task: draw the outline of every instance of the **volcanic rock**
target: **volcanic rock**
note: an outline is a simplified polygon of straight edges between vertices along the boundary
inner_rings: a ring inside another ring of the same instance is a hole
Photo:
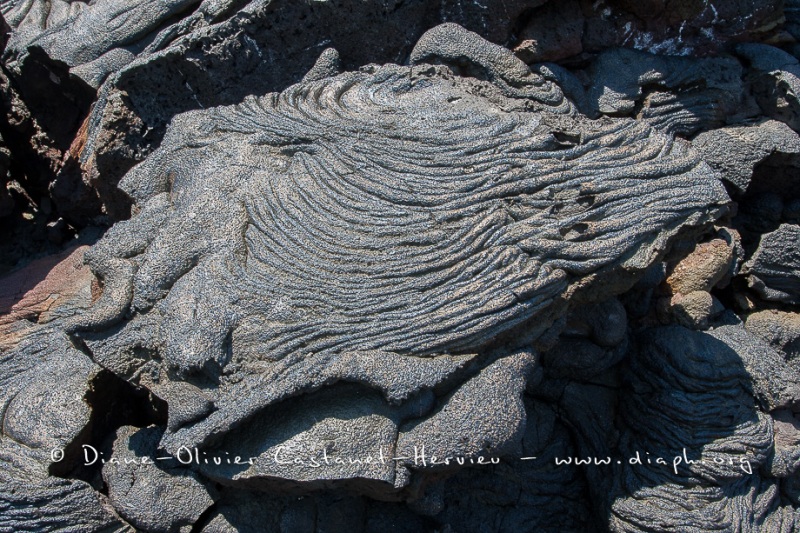
[[[156,533],[177,531],[183,526],[191,526],[214,501],[209,489],[201,483],[196,475],[181,466],[177,459],[171,459],[168,464],[159,459],[158,446],[162,431],[158,427],[138,428],[126,426],[117,431],[111,454],[117,462],[106,462],[103,467],[103,479],[107,485],[111,504],[129,523],[138,529]]]
[[[708,292],[725,278],[731,276],[736,260],[735,250],[736,246],[735,238],[727,231],[728,240],[716,239],[703,243],[699,243],[691,253],[677,264],[667,278],[666,283],[673,294],[681,294],[685,295],[697,291],[703,291]]]
[[[702,59],[664,56],[622,48],[603,52],[591,65],[592,83],[588,93],[589,102],[595,112],[615,116],[633,116],[654,126],[675,133],[686,135],[721,126],[757,114],[757,110],[750,101],[741,80],[743,73],[740,63],[731,57],[706,58]]]
[[[763,44],[751,43],[737,45],[736,52],[749,64],[750,70],[748,79],[760,107],[767,116],[785,123],[796,131],[800,128],[800,103],[796,97],[800,92],[800,64],[795,57],[777,48]]]
[[[800,287],[798,277],[800,270],[800,226],[789,224],[782,224],[778,229],[763,236],[757,249],[752,257],[743,267],[743,271],[747,276],[748,285],[763,299],[794,304],[800,303]]]
[[[701,133],[693,139],[692,145],[701,152],[703,159],[720,172],[721,177],[741,195],[750,188],[756,166],[763,163],[769,164],[768,159],[785,164],[790,161],[794,169],[800,164],[800,137],[786,125],[778,121],[770,120],[761,123],[745,126],[731,126]],[[769,187],[771,191],[776,187]]]
[[[551,306],[556,295],[583,289],[593,279],[613,280],[643,271],[683,227],[702,225],[722,213],[727,197],[706,166],[697,161],[687,147],[628,120],[591,122],[575,114],[555,84],[534,74],[508,52],[452,25],[431,31],[411,53],[414,61],[471,56],[473,69],[482,69],[492,82],[456,77],[443,68],[387,66],[301,83],[284,92],[246,100],[240,105],[184,114],[175,119],[159,150],[125,176],[120,185],[136,202],[138,215],[118,225],[86,255],[90,266],[104,282],[104,292],[90,313],[71,324],[70,329],[104,331],[131,312],[132,319],[115,328],[116,344],[138,345],[137,324],[150,323],[158,335],[159,382],[172,372],[205,390],[217,409],[211,415],[164,436],[167,449],[211,443],[273,402],[355,375],[342,361],[365,365],[359,381],[383,391],[391,401],[400,401],[424,387],[434,387],[458,366],[420,382],[408,377],[447,359],[430,355],[474,349]],[[630,143],[628,170],[603,175],[601,152],[612,156],[619,142]],[[687,182],[664,201],[662,178]],[[652,195],[646,222],[633,222],[643,212],[633,206]],[[631,188],[640,192],[631,205],[614,199]],[[509,153],[496,163],[491,151],[501,148]],[[388,376],[404,376],[398,393]],[[353,150],[352,135],[363,138],[359,150]],[[416,175],[412,188],[395,186]],[[387,158],[376,173],[376,157]],[[509,419],[509,431],[520,422]]]
[[[528,22],[522,30],[519,37],[522,41],[514,49],[515,54],[527,63],[561,60],[581,53],[583,49],[581,40],[584,26],[583,14],[578,0],[570,0],[559,2],[549,2],[530,15]]]
[[[776,310],[763,310],[749,315],[746,320],[747,329],[765,340],[773,347],[783,352],[788,358],[795,359],[800,355],[800,314],[796,313]]]
[[[0,529],[11,531],[38,531],[45,528],[50,531],[98,530],[123,526],[104,497],[85,481],[59,478],[53,474],[69,472],[79,461],[80,446],[88,441],[93,425],[91,406],[87,403],[87,395],[102,369],[73,347],[63,333],[42,327],[26,332],[25,339],[0,361],[0,404],[3,416],[0,444]]]
[[[679,531],[789,531],[797,528],[800,388],[795,333],[800,146],[793,125],[795,60],[773,46],[730,43],[760,39],[788,46],[778,2],[545,2],[373,2],[333,1],[12,2],[3,8],[8,28],[0,88],[7,120],[0,121],[2,189],[10,191],[10,246],[32,246],[28,233],[55,249],[84,224],[113,224],[94,245],[31,263],[0,283],[0,530],[272,531]],[[103,453],[104,464],[81,464],[86,445]],[[748,313],[745,326],[729,307]]]
[[[665,322],[674,322],[688,328],[702,330],[708,328],[712,319],[718,316],[724,311],[724,307],[713,295],[706,291],[699,290],[686,293],[679,293],[664,299],[659,304],[663,307],[659,310],[670,317]]]
[[[797,513],[790,508],[778,509],[774,485],[751,474],[770,459],[773,436],[772,418],[757,409],[748,386],[748,373],[734,347],[725,343],[726,333],[693,332],[675,325],[643,331],[638,339],[637,348],[625,371],[631,392],[622,394],[620,450],[624,457],[637,459],[642,463],[623,461],[611,465],[612,475],[607,480],[611,530],[617,531],[642,530],[657,522],[665,530],[691,523],[700,530],[726,529],[732,524],[747,524],[742,531],[755,531],[753,519],[766,509],[776,509],[768,518],[771,523],[796,523]],[[712,390],[726,391],[715,395]]]

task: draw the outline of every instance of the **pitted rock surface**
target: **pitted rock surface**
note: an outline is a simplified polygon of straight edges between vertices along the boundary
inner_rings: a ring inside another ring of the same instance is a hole
[[[84,266],[64,261],[49,274],[34,263],[3,279],[26,281],[8,289],[13,313],[0,316],[0,530],[280,531],[794,531],[800,506],[800,379],[797,360],[797,229],[800,219],[794,52],[777,3],[629,2],[373,2],[331,1],[21,2],[0,2],[7,27],[0,94],[6,116],[0,217],[58,244],[88,223],[114,224],[82,235]],[[83,465],[80,458],[88,445],[110,461]],[[789,32],[798,17],[792,1],[785,11]],[[772,43],[727,46],[729,39]]]
[[[800,226],[793,224],[782,224],[778,229],[763,236],[753,256],[744,266],[744,271],[748,273],[748,283],[763,299],[794,304],[800,303],[800,285],[798,279],[798,272],[800,272]]]
[[[66,474],[60,469],[61,460],[70,460],[66,455],[79,453],[74,444],[84,442],[93,423],[87,395],[102,369],[72,347],[64,334],[40,329],[30,334],[10,353],[4,353],[0,361],[2,430],[0,437],[0,530],[9,531],[39,530],[64,531],[115,529],[124,525],[108,504],[106,498],[84,480],[58,478],[55,474]],[[65,456],[53,455],[53,450],[62,450]]]
[[[751,474],[767,464],[772,452],[773,438],[773,419],[757,408],[750,392],[753,380],[760,381],[758,370],[747,367],[734,349],[747,335],[742,327],[730,325],[708,333],[690,331],[677,325],[644,331],[639,338],[639,348],[632,356],[626,381],[631,390],[620,407],[623,423],[620,444],[627,457],[639,459],[646,468],[627,461],[612,466],[609,493],[612,531],[643,531],[658,520],[663,530],[690,526],[702,532],[720,528],[738,531],[791,530],[797,526],[798,514],[791,506],[781,506],[775,494],[775,481]]]
[[[160,148],[121,180],[121,187],[134,199],[138,214],[118,224],[87,253],[87,260],[106,288],[92,311],[68,324],[70,331],[95,331],[84,336],[97,358],[113,369],[120,345],[139,346],[151,355],[125,370],[139,383],[184,380],[202,389],[215,408],[188,418],[186,425],[171,424],[162,443],[174,454],[180,446],[209,446],[268,406],[337,381],[355,381],[379,390],[394,403],[448,380],[464,363],[455,354],[479,351],[507,331],[538,316],[546,321],[558,301],[603,281],[607,291],[644,271],[682,229],[703,226],[726,211],[727,195],[711,170],[683,143],[629,119],[592,121],[577,114],[555,83],[532,73],[507,51],[454,26],[444,26],[423,37],[411,57],[416,61],[449,59],[465,55],[493,81],[459,77],[443,67],[386,65],[303,82],[277,94],[248,98],[239,105],[186,113],[175,118]],[[488,365],[496,355],[482,355],[475,364]]]

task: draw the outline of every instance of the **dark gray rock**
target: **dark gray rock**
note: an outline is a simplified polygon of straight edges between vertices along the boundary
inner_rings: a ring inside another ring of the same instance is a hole
[[[603,347],[612,348],[621,344],[626,338],[628,321],[624,307],[618,299],[613,298],[596,304],[583,305],[572,311],[568,317],[564,335],[570,337],[582,337],[587,338]]]
[[[783,197],[775,192],[760,192],[740,199],[738,215],[732,220],[741,233],[748,255],[752,256],[759,245],[763,235],[776,231],[781,224],[784,205]]]
[[[195,11],[144,40],[142,49],[133,51],[135,57],[102,57],[73,70],[89,81],[98,79],[98,70],[109,70],[89,118],[86,146],[80,155],[77,168],[63,170],[58,178],[68,182],[77,180],[106,185],[112,192],[121,177],[160,143],[166,126],[175,115],[190,110],[237,103],[247,96],[280,90],[298,81],[307,73],[323,50],[333,46],[344,60],[344,68],[353,69],[368,63],[398,61],[406,57],[415,41],[443,15],[432,4],[416,0],[411,2],[353,1],[339,2],[254,0],[249,2],[203,2]],[[113,220],[126,219],[130,208],[123,197],[111,196],[106,203]]]
[[[628,325],[626,309],[618,299],[614,298],[604,302],[579,306],[568,314],[565,326],[557,343],[542,354],[542,361],[547,370],[548,377],[581,380],[590,380],[601,374],[619,362],[626,355],[628,348]]]
[[[164,383],[154,383],[150,385],[151,390],[169,405],[168,424],[168,430],[174,431],[213,412],[214,406],[209,396],[201,389],[186,382],[175,382],[169,381]]]
[[[360,497],[338,492],[323,492],[298,497],[230,489],[218,503],[208,521],[201,530],[212,533],[255,533],[265,531],[287,533],[311,531],[333,533],[367,533],[382,531],[393,533],[408,533],[430,530],[435,524],[413,513],[404,505],[372,501]]]
[[[618,391],[621,387],[619,377],[613,369],[594,376],[585,382],[574,380],[546,380],[538,391],[533,394],[553,405],[559,415],[560,421],[569,427],[574,446],[573,455],[567,455],[569,450],[556,450],[558,457],[565,459],[578,456],[604,458],[611,454],[618,439],[618,430],[616,426],[616,417],[619,399]],[[589,485],[589,493],[593,501],[604,501],[606,488],[602,473],[597,477],[598,472],[589,471],[583,472]],[[554,462],[556,466],[565,466]],[[579,466],[576,462],[573,467]]]
[[[569,378],[579,380],[587,380],[603,372],[617,363],[625,356],[627,345],[625,344],[611,349],[600,346],[586,339],[564,338],[555,347],[543,354],[543,363],[547,368],[549,376],[559,378]]]
[[[667,54],[717,53],[733,42],[779,37],[784,7],[778,0],[724,2],[695,0],[665,4],[661,0],[650,3],[528,0],[444,1],[439,2],[403,1],[171,0],[167,2],[106,0],[87,2],[32,0],[7,0],[3,5],[4,27],[8,30],[3,57],[10,77],[47,138],[38,139],[22,134],[45,150],[36,150],[35,159],[45,172],[33,173],[48,185],[55,182],[51,193],[60,215],[79,229],[88,224],[105,224],[130,217],[130,202],[115,189],[119,178],[160,144],[166,126],[174,115],[192,109],[238,103],[244,96],[279,90],[301,79],[321,51],[330,45],[340,51],[347,70],[369,63],[403,62],[415,41],[428,29],[442,22],[458,23],[494,43],[531,51],[534,60],[555,59],[585,49],[595,54],[614,45]],[[671,128],[695,128],[686,124],[707,119],[707,96],[652,94],[642,112]]]
[[[796,304],[800,303],[800,279],[797,274],[800,270],[800,226],[789,224],[782,224],[778,229],[763,236],[756,251],[743,267],[742,272],[747,275],[748,285],[762,298],[766,300]]]
[[[474,33],[456,24],[446,23],[431,29],[422,36],[412,50],[409,59],[411,65],[444,63],[452,67],[455,72],[488,80],[507,97],[525,99],[529,99],[534,109],[543,109],[556,114],[571,114],[574,110],[571,102],[565,98],[562,89],[550,79],[533,71],[524,63],[515,57],[504,47],[487,42]]]
[[[71,471],[80,461],[80,446],[88,441],[92,428],[91,408],[86,399],[93,381],[101,371],[86,355],[74,349],[64,334],[48,328],[39,327],[28,333],[19,345],[0,358],[0,411],[2,415],[2,434],[0,438],[0,531],[62,531],[67,532],[113,530],[125,530],[125,524],[115,514],[105,497],[96,491],[85,481],[55,477],[56,473],[63,475]]]
[[[800,198],[788,201],[784,206],[784,210],[782,214],[782,217],[785,221],[797,224],[800,223]]]
[[[222,483],[257,489],[308,491],[329,487],[351,487],[376,496],[401,488],[407,479],[396,480],[395,471],[396,443],[398,439],[398,426],[404,419],[424,416],[434,404],[431,392],[400,407],[390,407],[376,391],[349,384],[326,388],[319,392],[281,403],[257,415],[244,426],[230,432],[217,447],[204,450],[202,458],[222,458],[222,465],[217,465],[211,460],[198,466],[205,476]]]
[[[763,410],[767,412],[782,408],[796,410],[800,403],[800,376],[786,362],[783,356],[758,337],[749,333],[742,322],[729,310],[708,334],[724,343],[731,350],[735,350],[749,376],[755,398],[760,401]]]
[[[644,330],[637,339],[638,349],[632,353],[625,371],[626,390],[620,395],[620,462],[613,464],[606,479],[611,531],[668,531],[674,528],[692,527],[699,531],[724,530],[754,531],[765,530],[791,530],[799,517],[792,507],[781,507],[773,480],[761,478],[757,473],[770,459],[773,443],[773,419],[759,410],[752,397],[750,379],[760,380],[766,376],[750,372],[742,358],[731,346],[738,348],[740,326],[727,326],[707,333],[695,332],[676,326]]]
[[[584,50],[596,53],[612,47],[625,47],[670,56],[685,56],[690,55],[705,56],[723,53],[733,43],[745,41],[761,41],[773,38],[780,33],[784,15],[784,2],[777,0],[686,0],[679,2],[671,2],[667,0],[616,0],[612,2],[583,0],[582,5],[586,21],[583,40]]]
[[[382,2],[251,2],[234,14],[188,24],[197,14],[186,17],[187,24],[174,24],[124,68],[110,76],[101,89],[90,119],[86,148],[80,155],[80,171],[85,182],[106,182],[112,189],[123,175],[160,143],[166,124],[179,112],[236,103],[246,96],[278,90],[301,79],[325,47],[332,46],[339,51],[345,69],[353,69],[368,63],[400,62],[407,57],[412,45],[427,29],[440,22],[457,22],[495,43],[505,44],[516,37],[515,29],[536,18],[536,9],[561,9],[558,2],[505,1],[501,2],[441,2],[438,6],[420,1],[386,4]],[[731,59],[704,60],[688,70],[684,65],[694,61],[685,58],[669,61],[676,72],[693,71],[696,77],[685,80],[687,89],[675,97],[664,91],[650,95],[641,112],[661,126],[683,132],[725,123],[750,112],[751,106],[743,102],[738,62]],[[733,33],[764,27],[759,23],[781,11],[768,2],[753,11],[750,6],[701,6],[700,28],[725,34],[726,24],[712,13],[730,13],[725,21],[741,28]],[[109,202],[115,219],[125,218],[126,205],[119,199]],[[583,6],[583,11],[607,20],[604,6]],[[286,20],[304,20],[302,31],[283,30]],[[537,33],[527,40],[547,37]],[[697,28],[698,36],[710,40]]]
[[[629,49],[615,49],[601,53],[591,66],[591,86],[588,92],[589,103],[595,113],[617,116],[631,116],[670,132],[686,135],[721,126],[757,114],[758,110],[750,100],[741,79],[743,71],[738,61],[730,57],[706,58],[701,59],[682,57],[662,56]]]
[[[88,3],[58,0],[54,2],[34,0],[29,2],[11,1],[4,11],[4,15],[12,30],[4,52],[4,61],[21,75],[29,74],[30,66],[28,62],[38,61],[47,66],[65,65],[70,73],[96,89],[108,75],[122,68],[138,55],[151,53],[177,37],[210,25],[230,15],[237,2],[230,0],[171,0],[167,2],[127,2],[116,0],[104,0]]]
[[[36,209],[47,210],[54,240],[66,239],[76,221],[120,220],[85,257],[96,277],[82,286],[81,305],[59,304],[39,318],[49,329],[21,319],[2,329],[0,471],[0,529],[84,531],[131,527],[151,531],[677,531],[789,531],[797,529],[800,377],[796,370],[793,313],[760,309],[796,305],[799,147],[793,128],[796,62],[775,48],[744,45],[737,56],[717,55],[728,42],[764,35],[782,43],[778,2],[651,1],[325,2],[177,0],[173,2],[10,2],[2,7],[11,29],[0,84],[9,124],[0,124],[26,188]],[[105,465],[102,470],[77,467],[78,447],[117,433],[109,454],[121,462],[163,455],[198,457],[192,464]],[[739,216],[718,222],[738,228],[751,261],[739,275],[744,253],[737,231],[710,226],[728,214],[729,200],[720,177],[739,202]],[[556,464],[565,457],[609,458],[599,465]],[[707,58],[658,56],[642,51],[713,54]],[[725,306],[752,310],[746,328]],[[64,461],[47,460],[50,446],[68,450]],[[759,112],[749,90],[772,120],[750,122]],[[108,408],[121,396],[132,414]],[[611,43],[641,50],[605,51]],[[660,321],[684,325],[646,329]]]
[[[448,480],[443,493],[445,508],[434,519],[444,531],[448,526],[454,531],[473,531],[488,532],[508,530],[524,531],[529,530],[552,532],[563,531],[590,531],[593,523],[587,492],[587,481],[578,468],[557,466],[554,458],[563,459],[576,453],[574,441],[566,425],[552,406],[527,399],[526,403],[527,423],[522,442],[523,450],[520,457],[536,457],[529,460],[511,459],[490,467],[478,467],[463,470]],[[513,514],[507,511],[513,507]]]
[[[774,444],[775,451],[769,466],[771,475],[778,478],[786,478],[794,475],[800,467],[800,422],[790,410],[779,410],[772,414],[775,439]]]
[[[163,466],[166,462],[159,459],[158,444],[163,430],[157,427],[139,428],[124,426],[117,431],[110,456],[106,457],[103,467],[103,478],[108,488],[109,499],[115,510],[137,529],[155,533],[178,532],[182,527],[190,526],[214,503],[213,492],[200,481],[197,476],[178,465]]]
[[[125,176],[119,185],[134,200],[135,216],[116,225],[85,257],[104,287],[92,310],[69,324],[103,365],[175,404],[161,444],[174,455],[184,447],[267,458],[290,444],[306,454],[325,448],[329,434],[342,434],[335,447],[345,455],[359,455],[383,446],[407,457],[418,442],[437,455],[507,454],[517,449],[525,426],[521,395],[534,360],[524,346],[548,330],[571,297],[607,299],[631,286],[680,234],[700,230],[727,210],[728,197],[712,172],[683,142],[628,119],[589,120],[579,114],[552,77],[533,72],[509,51],[451,23],[425,33],[410,54],[412,66],[384,65],[338,75],[334,53],[326,52],[306,80],[279,93],[247,98],[237,105],[178,114],[157,150]],[[381,465],[339,465],[324,474],[310,472],[300,464],[278,465],[261,460],[252,465],[202,465],[204,474],[226,484],[247,487],[313,487],[329,480],[366,492],[412,490],[415,474]],[[624,356],[625,311],[613,300],[596,308],[589,338],[612,352],[607,367]],[[355,382],[371,391],[319,402],[298,398],[341,382]],[[436,510],[435,499],[420,499],[419,509]]]
[[[784,163],[789,156],[794,169],[800,164],[800,137],[786,125],[777,121],[771,120],[747,126],[731,126],[701,133],[693,139],[692,144],[702,155],[703,159],[720,172],[721,177],[733,187],[741,195],[750,187],[756,165],[781,158]],[[783,158],[774,156],[783,154]]]
[[[582,42],[582,37],[584,26],[584,19],[579,0],[568,0],[559,2],[549,2],[529,15],[528,21],[519,33],[518,38],[521,42],[514,49],[515,54],[527,63],[534,63],[548,61],[558,61],[581,53],[583,49]]]
[[[254,533],[262,531],[281,531],[281,516],[285,505],[290,507],[288,514],[295,508],[299,508],[304,516],[301,520],[286,520],[299,531],[315,531],[315,509],[311,500],[300,501],[291,506],[281,498],[272,497],[268,498],[262,493],[254,493],[238,490],[228,490],[215,508],[210,518],[201,530],[210,533]]]
[[[778,48],[763,44],[747,43],[736,46],[736,52],[749,65],[748,79],[755,97],[764,114],[787,124],[796,131],[800,128],[800,101],[796,98],[800,91],[800,64],[797,58]]]
[[[175,454],[180,446],[200,445],[215,440],[267,406],[299,394],[312,392],[323,386],[328,386],[340,381],[350,381],[362,383],[380,391],[386,400],[396,404],[404,401],[423,390],[433,388],[456,373],[470,360],[472,356],[423,358],[417,360],[389,352],[357,352],[359,353],[290,355],[275,363],[252,367],[229,385],[207,391],[214,404],[214,411],[207,417],[165,435],[165,445]],[[251,394],[244,396],[238,391],[251,390]]]
[[[112,222],[130,217],[130,201],[115,188],[120,177],[160,142],[165,126],[174,115],[187,110],[239,102],[246,95],[281,89],[299,80],[323,49],[331,44],[347,55],[349,69],[371,62],[398,61],[407,55],[413,42],[443,14],[423,1],[388,3],[380,1],[360,2],[193,0],[171,0],[167,2],[106,0],[87,2],[11,0],[2,9],[12,31],[2,57],[13,83],[46,138],[33,139],[38,158],[49,164],[40,174],[46,183],[55,182],[52,193],[61,214],[80,225]]]
[[[13,213],[16,204],[10,193],[10,171],[9,167],[11,162],[10,159],[11,154],[5,145],[5,141],[0,136],[0,219],[8,216]]]
[[[441,408],[422,421],[402,429],[397,439],[397,456],[406,458],[398,464],[414,470],[452,468],[458,465],[453,463],[454,458],[470,461],[486,460],[520,450],[526,417],[522,397],[528,377],[535,363],[535,356],[531,353],[522,352],[499,359],[468,381],[444,400]]]
[[[0,205],[4,216],[3,225],[6,230],[23,227],[25,223],[19,220],[20,215],[47,209],[53,211],[48,187],[56,169],[61,165],[61,159],[70,142],[69,133],[64,131],[76,126],[68,113],[50,109],[48,114],[37,113],[31,109],[31,98],[26,98],[4,70],[0,75],[0,108],[3,112],[0,157]],[[60,100],[57,95],[42,98],[49,101]],[[5,246],[2,255],[13,255]],[[48,212],[39,214],[45,218],[52,213]],[[17,217],[7,217],[16,211]],[[37,97],[42,100],[41,95],[37,93]],[[5,239],[11,238],[6,234]]]

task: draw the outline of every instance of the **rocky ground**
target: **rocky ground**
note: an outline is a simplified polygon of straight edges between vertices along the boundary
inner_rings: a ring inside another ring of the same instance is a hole
[[[4,0],[0,89],[0,531],[442,531],[709,531],[782,532],[800,527],[800,2],[696,0],[315,1],[223,0],[128,1]]]

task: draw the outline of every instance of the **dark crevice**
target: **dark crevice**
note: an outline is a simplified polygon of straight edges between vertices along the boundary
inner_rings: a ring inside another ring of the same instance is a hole
[[[21,72],[19,76],[8,76],[12,86],[31,111],[31,115],[54,142],[56,148],[63,152],[68,149],[74,138],[76,132],[87,115],[92,104],[96,97],[96,92],[82,80],[69,73],[69,66],[48,56],[46,52],[37,46],[31,46],[19,66]]]
[[[513,22],[508,38],[504,45],[507,48],[512,49],[520,44],[520,36],[525,28],[531,21],[537,13],[538,8],[525,8]]]
[[[210,506],[200,515],[192,526],[190,533],[199,533],[205,529],[216,513],[218,504],[216,502]]]
[[[558,143],[558,148],[570,148],[581,144],[581,132],[575,132],[553,131],[552,134]]]
[[[576,202],[581,206],[585,208],[591,207],[595,201],[595,195],[590,194],[588,195],[583,195],[576,198]]]
[[[5,65],[0,65],[0,88],[3,112],[0,118],[0,134],[10,153],[7,163],[8,183],[16,184],[9,188],[14,211],[0,220],[3,263],[0,267],[0,271],[18,266],[17,262],[57,251],[60,244],[75,234],[75,229],[58,220],[60,208],[51,196],[50,189],[60,165],[61,154],[68,148],[74,132],[87,112],[94,93],[70,78],[64,67],[47,61],[37,49],[32,49],[23,66],[25,77],[15,77]],[[6,188],[6,176],[0,176],[0,187]]]
[[[167,404],[145,387],[135,385],[121,378],[106,368],[96,374],[89,384],[89,390],[83,399],[89,405],[91,412],[89,422],[81,433],[64,451],[64,459],[50,466],[50,474],[67,479],[76,479],[85,481],[101,492],[106,492],[101,475],[102,459],[110,454],[110,437],[122,426],[146,427],[152,425],[166,426],[167,418]],[[91,358],[91,352],[83,341],[72,336],[73,345]]]

